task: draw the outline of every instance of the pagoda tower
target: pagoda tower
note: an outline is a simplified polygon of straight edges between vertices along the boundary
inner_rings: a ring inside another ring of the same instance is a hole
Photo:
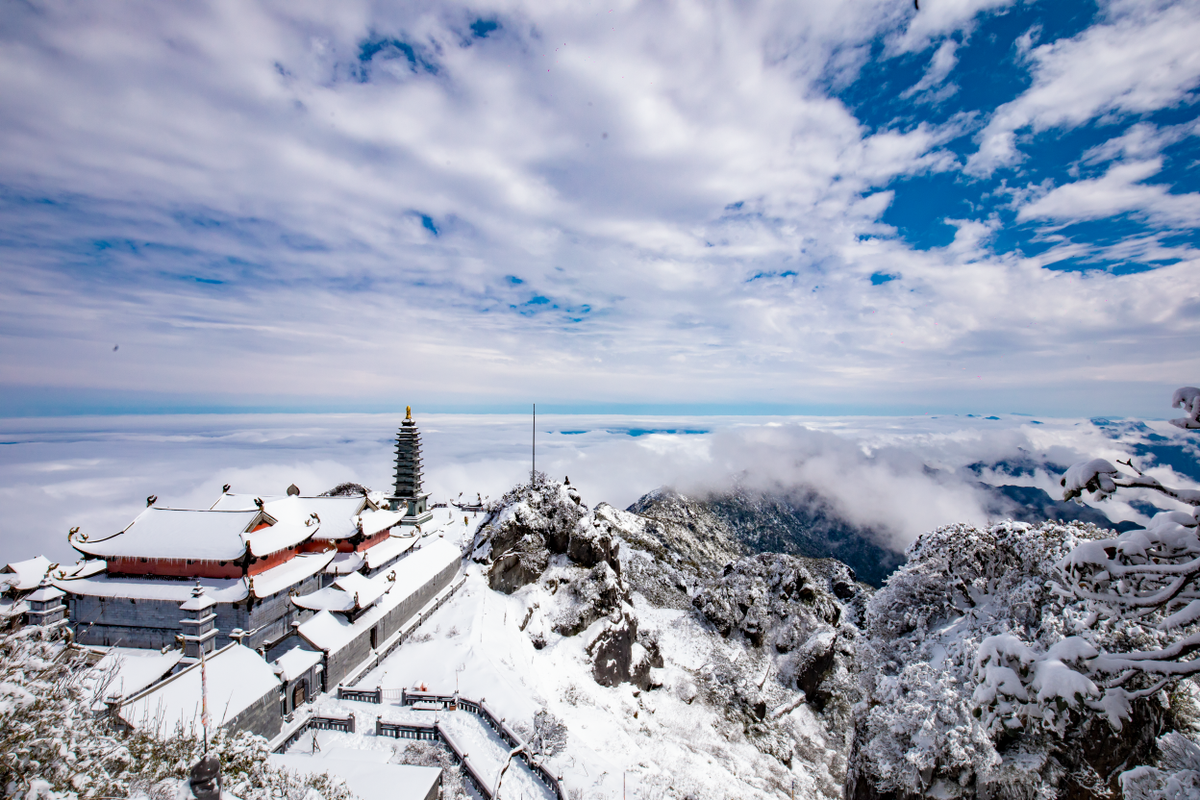
[[[393,495],[388,498],[391,510],[396,511],[404,510],[407,514],[401,522],[405,525],[416,525],[432,520],[432,513],[428,509],[429,493],[423,492],[422,479],[422,465],[420,433],[411,415],[411,406],[407,406],[406,416],[397,434],[395,457],[395,483]]]

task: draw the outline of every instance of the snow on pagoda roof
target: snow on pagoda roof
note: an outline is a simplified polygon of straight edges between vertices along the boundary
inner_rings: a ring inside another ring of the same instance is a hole
[[[365,561],[364,553],[354,552],[343,553],[339,552],[331,563],[325,570],[329,574],[342,575],[357,571],[362,566]]]
[[[110,536],[99,538],[73,537],[71,543],[76,549],[88,555],[104,558],[135,557],[163,559],[234,560],[245,554],[247,544],[245,534],[263,517],[258,510],[242,511],[189,510],[148,507],[122,531]]]
[[[297,629],[301,636],[313,646],[321,650],[332,652],[336,651],[353,639],[356,633],[354,625],[341,616],[334,614],[327,610],[322,610],[300,625]]]
[[[355,572],[337,579],[332,585],[307,595],[293,598],[293,603],[299,607],[308,609],[347,612],[366,607],[372,604],[393,587],[394,583],[382,575],[372,579]]]
[[[40,555],[33,558],[18,562],[13,562],[0,569],[0,592],[11,587],[19,591],[27,591],[37,587],[51,565],[49,559]]]
[[[400,523],[404,517],[406,512],[400,511],[378,510],[366,510],[361,513],[359,518],[363,535],[369,537],[388,529]]]
[[[65,592],[54,586],[49,584],[44,586],[41,585],[24,599],[30,602],[47,602],[65,596]]]
[[[72,595],[127,599],[172,601],[180,604],[190,599],[195,580],[180,580],[145,578],[114,577],[102,573],[82,578],[70,578],[54,580],[54,585]],[[201,578],[200,582],[203,586],[207,596],[220,603],[230,603],[244,600],[248,595],[245,579],[221,579]]]
[[[462,556],[458,548],[443,540],[436,540],[402,560],[388,574],[395,574],[394,588],[352,623],[341,616],[324,609],[299,626],[297,630],[303,638],[315,647],[328,652],[335,652],[375,624],[385,615],[422,588],[445,568],[460,561]],[[380,575],[370,581],[390,583],[387,575]]]
[[[418,540],[416,536],[393,536],[388,539],[373,546],[361,553],[369,570],[374,570],[382,566],[392,559],[409,550]]]
[[[217,604],[215,600],[203,592],[203,586],[199,584],[192,589],[192,596],[186,601],[180,605],[180,609],[184,611],[202,611],[209,608]]]
[[[265,556],[286,548],[293,547],[306,540],[320,528],[314,520],[289,517],[278,518],[274,525],[246,534],[245,538],[251,554],[257,557]]]
[[[157,650],[134,648],[112,647],[88,672],[83,681],[94,695],[99,690],[105,700],[118,699],[131,696],[147,688],[169,673],[183,657],[182,651],[177,649],[171,650],[164,654]],[[103,703],[93,705],[94,710],[103,710]]]
[[[206,658],[209,710],[214,727],[225,724],[280,685],[272,667],[254,651],[235,642]],[[119,717],[132,727],[163,735],[170,735],[179,730],[185,735],[199,736],[201,731],[201,685],[200,664],[196,663],[164,681],[132,697],[120,707]]]

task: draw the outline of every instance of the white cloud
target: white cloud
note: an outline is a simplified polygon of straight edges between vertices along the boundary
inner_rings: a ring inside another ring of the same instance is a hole
[[[1100,163],[1121,158],[1144,160],[1157,157],[1164,147],[1174,143],[1189,135],[1200,135],[1200,121],[1192,124],[1159,127],[1146,123],[1139,123],[1131,126],[1119,136],[1115,137],[1086,151],[1080,161],[1085,164]]]
[[[1111,18],[1107,23],[1090,27],[1074,38],[1056,41],[1033,48],[1028,57],[1032,63],[1033,85],[1019,97],[997,109],[979,136],[980,148],[967,162],[967,173],[986,176],[998,168],[1019,162],[1022,157],[1016,136],[1026,128],[1036,133],[1053,128],[1073,128],[1108,114],[1140,114],[1185,103],[1200,80],[1200,52],[1194,44],[1200,40],[1200,19],[1195,2],[1182,2],[1161,7],[1150,4],[1127,4],[1110,9]]]
[[[1195,284],[1183,265],[1169,275],[1096,279],[1041,270],[1042,260],[994,256],[986,222],[961,221],[952,247],[916,250],[882,222],[895,177],[958,169],[946,143],[967,129],[966,118],[870,131],[829,91],[830,72],[852,76],[877,38],[907,25],[908,46],[964,30],[1001,4],[925,1],[918,16],[891,0],[858,3],[591,7],[510,1],[489,7],[502,28],[464,48],[471,9],[444,4],[169,7],[154,3],[13,10],[0,37],[0,176],[7,188],[1,341],[8,382],[69,397],[78,392],[143,393],[202,406],[231,398],[271,407],[324,401],[386,407],[400,396],[442,405],[500,403],[746,403],[887,409],[966,402],[985,390],[1020,399],[1035,391],[1046,409],[1062,411],[1124,375],[1171,383],[1192,352],[1194,327],[1177,286]],[[402,38],[438,71],[410,70],[403,55],[361,74],[360,47],[371,36]],[[1119,306],[1157,307],[1153,354],[1128,343]],[[942,42],[926,77],[948,83],[961,50]],[[1098,339],[1113,341],[1100,364],[1081,366]],[[903,278],[873,287],[874,272]]]
[[[895,35],[889,43],[892,49],[899,52],[918,52],[928,47],[932,40],[960,31],[968,35],[974,28],[982,14],[996,11],[1015,4],[1014,0],[922,0],[919,10],[912,14],[903,32]]]
[[[1128,213],[1144,215],[1160,225],[1192,227],[1200,217],[1200,193],[1172,194],[1168,185],[1142,183],[1160,172],[1163,165],[1160,158],[1145,161],[1114,164],[1101,178],[1078,181],[1060,186],[1035,200],[1018,208],[1018,220],[1045,219],[1063,222],[1102,219]]]

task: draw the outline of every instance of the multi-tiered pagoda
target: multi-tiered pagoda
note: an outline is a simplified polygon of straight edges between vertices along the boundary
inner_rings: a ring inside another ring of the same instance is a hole
[[[432,520],[432,514],[428,509],[429,493],[423,491],[422,473],[421,436],[411,415],[411,406],[407,406],[406,416],[397,434],[395,453],[395,482],[393,495],[388,498],[391,511],[404,511],[406,515],[403,520],[404,525],[418,525]]]

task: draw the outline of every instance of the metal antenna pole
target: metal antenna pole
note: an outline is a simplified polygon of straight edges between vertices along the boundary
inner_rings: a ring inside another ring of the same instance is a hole
[[[534,484],[536,475],[536,403],[533,403],[533,409],[532,432],[532,457],[531,480],[531,488]]]

